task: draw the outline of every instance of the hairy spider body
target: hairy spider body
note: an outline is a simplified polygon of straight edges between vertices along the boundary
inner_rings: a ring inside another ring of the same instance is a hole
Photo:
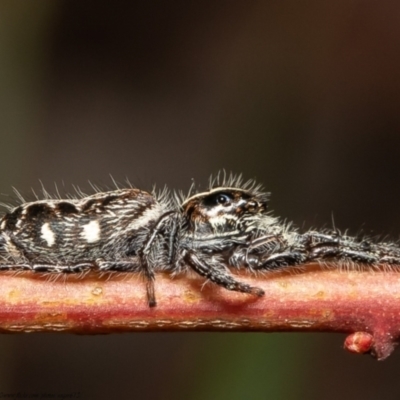
[[[143,273],[146,278],[148,306],[156,306],[154,287],[155,271],[164,270],[174,273],[190,268],[210,281],[227,289],[259,296],[265,294],[261,288],[251,286],[236,279],[228,267],[242,267],[257,271],[277,270],[310,262],[354,262],[374,266],[380,264],[400,264],[400,250],[395,244],[373,243],[337,233],[311,231],[302,233],[281,222],[267,211],[268,194],[252,182],[242,184],[241,179],[231,178],[205,192],[195,194],[183,200],[166,195],[159,196],[134,188],[102,192],[76,199],[50,199],[24,203],[4,215],[0,222],[0,270],[29,270],[37,272],[74,273],[95,270],[102,272],[115,271]]]

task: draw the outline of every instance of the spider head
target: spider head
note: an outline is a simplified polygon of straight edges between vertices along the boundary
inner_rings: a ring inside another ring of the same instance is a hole
[[[267,202],[268,194],[256,191],[227,187],[217,187],[207,192],[199,193],[189,198],[181,204],[181,208],[189,228],[193,233],[199,236],[206,236],[211,235],[220,236],[239,235],[245,233],[249,233],[260,228],[267,217]]]

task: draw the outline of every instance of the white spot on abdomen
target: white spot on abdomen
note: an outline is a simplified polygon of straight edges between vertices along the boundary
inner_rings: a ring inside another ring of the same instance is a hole
[[[41,230],[41,238],[45,240],[46,241],[48,246],[51,247],[55,242],[55,237],[54,233],[51,229],[49,223],[46,223],[42,225]]]
[[[100,226],[98,222],[99,221],[92,221],[87,224],[83,226],[83,230],[80,235],[89,243],[92,243],[100,240]]]

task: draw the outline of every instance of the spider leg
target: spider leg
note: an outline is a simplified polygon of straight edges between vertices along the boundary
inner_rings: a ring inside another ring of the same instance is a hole
[[[193,252],[186,252],[185,260],[192,269],[200,275],[208,279],[214,283],[228,290],[237,291],[254,295],[261,297],[266,293],[261,289],[236,280],[230,275],[227,269],[223,266],[211,261],[209,263],[202,260]],[[205,257],[203,254],[203,260]]]
[[[283,252],[269,255],[268,257],[263,259],[261,257],[259,260],[259,264],[252,267],[256,270],[261,270],[263,269],[268,270],[276,270],[281,269],[287,267],[295,266],[304,263],[306,260],[306,255],[303,251],[293,250],[291,251]]]
[[[172,215],[177,213],[174,211],[169,211],[162,215],[154,227],[151,231],[144,245],[143,249],[140,253],[140,255],[142,262],[141,266],[143,270],[146,277],[146,288],[149,307],[155,307],[157,304],[155,296],[155,291],[154,286],[155,276],[153,268],[149,259],[150,251],[151,253],[152,246],[157,236],[161,231],[164,226],[165,222],[170,219]]]
[[[236,267],[246,266],[255,269],[261,269],[266,253],[271,255],[275,252],[278,252],[283,247],[284,241],[282,235],[278,234],[271,234],[259,237],[248,242],[248,244],[240,246],[234,250],[229,259],[229,264]]]
[[[265,246],[263,245],[268,245],[273,242],[278,243],[282,243],[282,237],[283,236],[274,234],[276,235],[270,234],[272,235],[267,235],[259,237],[251,241],[248,246],[248,250],[250,251],[258,247]]]
[[[330,259],[335,260],[348,260],[361,263],[368,264],[376,264],[380,261],[378,257],[371,253],[349,249],[344,248],[344,249],[337,246],[331,246],[325,245],[323,246],[319,246],[311,250],[310,255],[309,253],[308,261],[314,261]]]
[[[32,270],[32,266],[28,264],[9,264],[1,263],[0,266],[0,271],[27,271]]]
[[[9,271],[17,271],[21,270],[37,272],[56,273],[77,273],[87,271],[94,268],[94,264],[89,262],[82,262],[74,264],[66,265],[62,265],[41,263],[23,264],[0,264],[0,271],[4,270]]]
[[[261,256],[256,254],[251,254],[248,249],[248,248],[241,247],[233,252],[229,259],[229,265],[231,265],[236,267],[240,267],[244,266],[256,269],[260,266],[261,262]]]
[[[310,232],[301,236],[303,240],[308,253],[307,261],[314,261],[330,259],[338,261],[352,261],[371,265],[379,263],[381,261],[378,253],[375,251],[376,245],[372,245],[366,241],[359,241],[351,237],[325,234],[316,232]]]
[[[130,259],[127,261],[106,261],[101,259],[97,259],[95,263],[96,263],[96,269],[100,272],[135,272],[140,271],[141,265],[139,260]]]
[[[93,268],[94,264],[90,262],[81,262],[76,264],[66,265],[62,265],[40,264],[33,264],[31,268],[34,272],[67,273],[77,273],[87,271]]]

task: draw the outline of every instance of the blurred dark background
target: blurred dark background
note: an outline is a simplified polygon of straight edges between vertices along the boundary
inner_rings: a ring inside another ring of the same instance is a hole
[[[272,194],[271,209],[301,227],[331,226],[333,213],[336,226],[351,233],[386,234],[397,241],[400,233],[399,193],[400,161],[400,3],[395,1],[217,1],[103,1],[1,0],[0,7],[0,193],[11,193],[13,185],[29,198],[30,188],[40,191],[39,178],[50,192],[56,182],[61,191],[71,192],[73,183],[90,192],[88,181],[111,186],[110,173],[119,182],[128,177],[133,184],[149,189],[153,183],[187,191],[193,178],[205,188],[209,175],[223,168],[261,181]],[[382,363],[342,351],[343,336],[326,334],[200,334],[191,333],[137,334],[89,337],[64,334],[0,335],[0,397],[8,393],[73,394],[82,399],[356,399],[400,399],[400,351]]]

